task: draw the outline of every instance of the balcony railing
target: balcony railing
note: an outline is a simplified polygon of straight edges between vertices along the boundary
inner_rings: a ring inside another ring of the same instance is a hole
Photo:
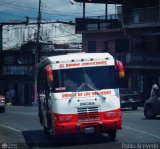
[[[130,16],[129,17],[129,24],[139,24],[154,23],[160,23],[160,7],[146,7],[148,8],[133,9]]]
[[[115,14],[113,15],[101,16],[81,18],[76,18],[76,32],[83,31],[99,30],[113,29],[117,28],[121,28],[122,26],[121,19],[122,21],[122,15],[120,14]]]

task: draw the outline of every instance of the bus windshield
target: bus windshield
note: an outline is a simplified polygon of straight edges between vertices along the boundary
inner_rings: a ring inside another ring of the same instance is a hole
[[[53,73],[54,79],[52,91],[55,92],[75,92],[83,83],[85,84],[81,89],[81,91],[92,91],[92,89],[88,86],[92,86],[94,89],[98,90],[107,89],[111,89],[116,88],[116,83],[115,76],[114,72],[115,70],[113,66],[101,66],[97,67],[89,67],[79,68],[67,69],[53,70]]]

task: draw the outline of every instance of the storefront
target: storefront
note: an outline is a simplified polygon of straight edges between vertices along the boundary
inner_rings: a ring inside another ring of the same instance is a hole
[[[31,105],[33,101],[34,89],[34,76],[33,78],[34,72],[34,60],[33,53],[30,51],[14,50],[8,50],[6,51],[1,51],[0,54],[0,60],[1,58],[0,65],[0,90],[0,94],[1,94],[5,95],[7,99],[5,100],[11,100],[12,104],[15,105]],[[11,91],[12,93],[14,92],[13,98],[9,97],[11,96]]]
[[[160,84],[160,53],[127,53],[123,58],[124,66],[125,64],[126,75],[128,82],[128,88],[130,88],[133,90],[140,92],[143,96],[143,97],[145,101],[148,97],[149,98],[152,85],[154,79],[158,83]]]

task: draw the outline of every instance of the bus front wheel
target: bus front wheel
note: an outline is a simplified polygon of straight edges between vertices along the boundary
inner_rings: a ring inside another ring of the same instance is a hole
[[[49,135],[49,132],[47,127],[43,126],[43,131],[45,135]]]

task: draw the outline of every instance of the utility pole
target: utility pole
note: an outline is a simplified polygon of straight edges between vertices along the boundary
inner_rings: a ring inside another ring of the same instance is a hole
[[[39,7],[38,12],[37,27],[37,36],[36,43],[35,56],[34,63],[35,61],[34,66],[34,103],[37,103],[37,71],[39,59],[40,47],[39,39],[40,35],[40,31],[41,17],[41,0],[39,0]]]

